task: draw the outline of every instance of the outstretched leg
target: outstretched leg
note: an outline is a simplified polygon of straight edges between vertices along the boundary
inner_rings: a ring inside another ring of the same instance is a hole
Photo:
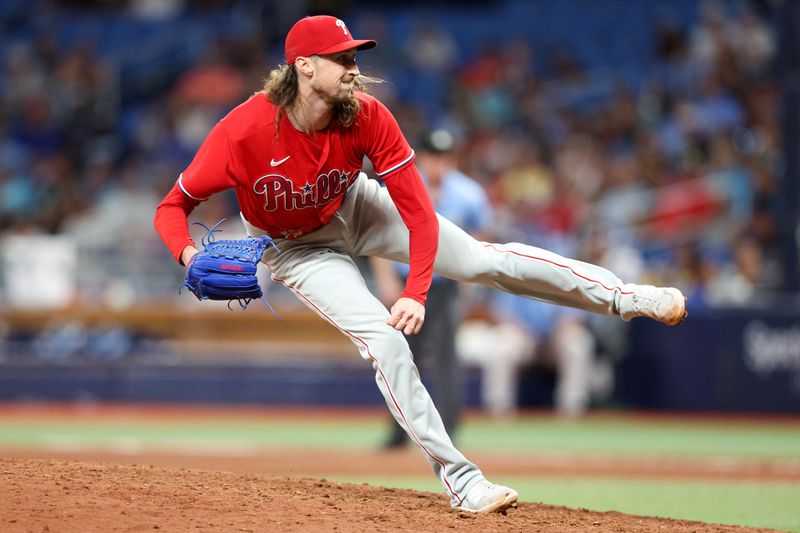
[[[514,294],[607,315],[619,315],[625,320],[640,316],[646,316],[670,325],[679,323],[686,315],[683,295],[676,289],[623,283],[615,274],[599,266],[567,258],[543,249],[520,243],[495,244],[478,241],[446,219],[439,216],[439,248],[435,264],[436,272],[450,278],[462,281],[479,283]],[[360,179],[349,192],[354,194],[342,208],[343,218],[348,221],[349,232],[354,238],[348,243],[354,255],[375,255],[408,263],[408,232],[387,192],[372,180]]]

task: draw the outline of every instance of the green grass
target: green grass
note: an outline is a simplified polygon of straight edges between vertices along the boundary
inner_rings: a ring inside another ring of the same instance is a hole
[[[496,421],[479,418],[468,419],[457,435],[457,443],[465,452],[528,453],[625,456],[702,457],[800,460],[800,423],[786,423],[727,420],[599,416],[568,423],[548,416],[531,415],[512,421]],[[76,416],[72,419],[48,417],[8,418],[0,420],[0,447],[107,447],[121,450],[157,446],[199,450],[203,448],[253,452],[264,448],[343,449],[376,449],[388,429],[386,416],[365,417],[299,416],[242,415],[234,411],[231,416],[220,415],[159,418],[131,417],[124,418]],[[771,528],[800,532],[800,483],[771,481],[762,483],[748,480],[667,480],[660,478],[507,476],[493,479],[517,488],[525,502],[538,502],[581,508]],[[435,477],[360,477],[339,480],[440,492],[441,488]],[[328,473],[320,472],[320,476],[332,478]]]
[[[476,450],[566,452],[580,453],[670,455],[717,456],[726,455],[767,458],[800,458],[800,424],[757,424],[750,422],[715,422],[707,420],[643,419],[602,416],[574,421],[564,421],[549,417],[524,417],[517,421],[486,421],[464,425],[458,437],[462,445]]]
[[[515,421],[467,420],[457,435],[459,446],[468,451],[526,452],[546,452],[621,455],[727,456],[800,459],[800,424],[763,424],[727,422],[632,419],[624,417],[596,417],[567,423],[550,416],[524,417]],[[7,420],[0,423],[0,446],[34,446],[66,441],[89,445],[113,445],[118,442],[135,440],[144,445],[177,445],[198,441],[246,446],[367,449],[377,447],[384,435],[387,420],[381,417],[367,418],[317,419],[304,417],[291,421],[267,416],[262,417],[196,420],[88,419],[77,418],[73,421],[45,419]]]
[[[279,420],[267,418],[248,420],[175,421],[82,421],[78,419],[74,422],[5,421],[0,424],[0,446],[42,446],[61,443],[71,443],[100,446],[113,446],[121,442],[136,441],[145,446],[176,445],[200,442],[208,444],[235,445],[262,447],[352,448],[356,447],[365,448],[377,441],[382,425],[377,421],[345,420],[338,422],[289,422],[285,419]]]
[[[727,482],[680,480],[630,480],[614,478],[554,477],[532,477],[500,476],[493,480],[513,487],[519,492],[521,502],[542,503],[602,511],[612,510],[637,515],[693,520],[714,523],[770,528],[786,531],[800,531],[800,512],[797,507],[800,500],[800,485],[791,483]],[[416,477],[367,477],[327,476],[333,480],[435,492],[441,492],[441,487],[435,479]]]

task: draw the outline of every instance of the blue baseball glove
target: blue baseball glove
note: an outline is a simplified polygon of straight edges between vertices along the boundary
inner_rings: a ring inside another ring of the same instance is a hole
[[[211,228],[199,223],[198,224],[206,228],[207,233],[202,242],[204,248],[193,256],[187,266],[184,284],[199,300],[221,300],[236,301],[245,308],[254,299],[261,299],[263,294],[256,276],[257,266],[264,252],[273,243],[269,236],[253,237],[237,240],[214,240],[214,233],[221,221]]]

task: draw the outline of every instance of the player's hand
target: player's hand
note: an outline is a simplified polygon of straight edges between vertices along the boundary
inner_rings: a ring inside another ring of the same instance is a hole
[[[407,335],[415,334],[419,332],[424,322],[425,314],[425,306],[413,299],[405,297],[400,297],[390,310],[390,315],[386,323]]]

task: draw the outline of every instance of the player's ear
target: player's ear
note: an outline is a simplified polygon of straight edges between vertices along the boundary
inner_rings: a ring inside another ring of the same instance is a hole
[[[310,58],[302,57],[296,57],[295,63],[295,67],[297,71],[298,76],[302,75],[306,77],[311,77],[314,70],[313,66],[313,62]]]

